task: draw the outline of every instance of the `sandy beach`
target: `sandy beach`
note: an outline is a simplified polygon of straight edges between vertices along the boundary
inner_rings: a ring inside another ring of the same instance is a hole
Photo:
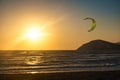
[[[84,71],[82,72],[66,72],[52,73],[46,73],[32,74],[0,74],[0,80],[120,80],[120,71]]]

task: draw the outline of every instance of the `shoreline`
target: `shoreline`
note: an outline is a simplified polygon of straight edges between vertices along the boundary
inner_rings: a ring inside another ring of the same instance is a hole
[[[32,73],[28,74],[0,74],[0,80],[120,80],[120,70],[115,70],[113,71],[86,71],[72,72],[66,72],[52,73],[40,73],[30,74]]]

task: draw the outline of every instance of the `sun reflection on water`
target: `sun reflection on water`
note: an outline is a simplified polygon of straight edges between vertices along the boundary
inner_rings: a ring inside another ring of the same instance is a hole
[[[42,60],[40,56],[27,56],[29,57],[25,58],[25,63],[29,65],[36,65],[42,62]]]
[[[35,74],[39,72],[30,72],[31,74]]]

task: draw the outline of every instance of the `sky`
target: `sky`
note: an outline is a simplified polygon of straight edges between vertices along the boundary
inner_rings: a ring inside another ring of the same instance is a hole
[[[120,36],[119,38],[120,30],[120,4],[120,0],[0,0],[0,46],[0,50],[74,50],[81,46],[83,44],[88,42],[92,40],[100,39],[112,42],[120,42]],[[87,17],[90,17],[95,19],[97,23],[97,25],[96,29],[90,32],[88,32],[91,26],[91,21],[89,20],[82,20]],[[35,28],[39,31],[41,31],[40,33],[36,33],[38,31],[34,31],[34,35],[32,30],[32,32],[29,30]],[[40,34],[43,36],[39,36],[39,38],[32,40],[33,37],[34,39],[37,35],[36,34]],[[28,36],[24,36],[29,33],[33,35]]]

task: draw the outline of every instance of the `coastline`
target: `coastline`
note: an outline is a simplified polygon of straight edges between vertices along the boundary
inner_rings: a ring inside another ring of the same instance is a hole
[[[86,71],[72,72],[65,72],[51,73],[42,73],[28,74],[0,74],[0,80],[120,80],[120,70],[115,70],[113,71]]]

